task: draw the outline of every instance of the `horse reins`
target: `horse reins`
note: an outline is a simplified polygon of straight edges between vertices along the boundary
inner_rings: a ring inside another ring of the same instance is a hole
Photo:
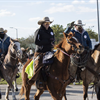
[[[66,55],[70,57],[70,55],[66,52],[62,50],[59,48],[56,49],[59,50]]]

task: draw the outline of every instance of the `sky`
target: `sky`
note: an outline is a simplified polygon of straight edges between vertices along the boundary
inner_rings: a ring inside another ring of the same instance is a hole
[[[91,28],[93,31],[98,32],[97,14],[97,4],[96,2],[97,0],[0,0],[0,27],[2,27],[6,30],[8,31],[7,34],[9,36],[13,38],[15,38],[17,37],[16,32],[16,28],[18,31],[18,38],[26,38],[32,35],[34,35],[34,32],[40,27],[37,23],[38,21],[43,19],[43,17],[49,17],[51,21],[54,20],[52,24],[50,26],[54,25],[55,24],[63,25],[64,29],[67,25],[67,24],[72,22],[73,21],[82,20],[83,24],[87,24],[83,27],[86,29],[87,28]],[[100,13],[100,0],[97,1],[99,1],[99,15]],[[12,27],[14,28],[11,28]]]

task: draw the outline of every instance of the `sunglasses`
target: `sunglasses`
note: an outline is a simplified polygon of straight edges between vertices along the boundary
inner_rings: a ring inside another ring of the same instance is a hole
[[[46,22],[43,24],[47,25],[50,25],[50,22]]]

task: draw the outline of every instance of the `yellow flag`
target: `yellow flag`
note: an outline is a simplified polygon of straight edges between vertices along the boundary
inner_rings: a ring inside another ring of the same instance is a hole
[[[31,78],[33,75],[33,68],[34,70],[33,65],[33,59],[27,66],[25,70],[25,71],[28,75],[28,78]]]

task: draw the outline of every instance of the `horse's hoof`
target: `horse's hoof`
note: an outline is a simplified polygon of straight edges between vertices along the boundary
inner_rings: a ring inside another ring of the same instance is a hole
[[[1,92],[0,94],[0,100],[2,97]]]
[[[6,99],[4,100],[8,100],[10,99]]]
[[[18,91],[18,88],[16,88],[16,91]]]
[[[12,100],[18,100],[16,98]]]

